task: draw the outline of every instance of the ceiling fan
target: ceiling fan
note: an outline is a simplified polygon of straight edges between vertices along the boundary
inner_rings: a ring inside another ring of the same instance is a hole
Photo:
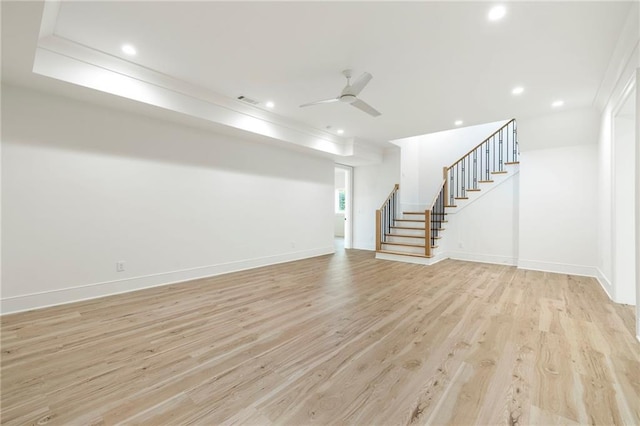
[[[381,113],[371,106],[356,96],[366,87],[366,86],[373,77],[370,73],[365,72],[351,85],[352,70],[348,69],[341,72],[347,78],[347,85],[342,90],[339,96],[335,98],[308,103],[299,106],[304,107],[328,103],[339,102],[347,103],[365,112],[374,117],[381,115]]]

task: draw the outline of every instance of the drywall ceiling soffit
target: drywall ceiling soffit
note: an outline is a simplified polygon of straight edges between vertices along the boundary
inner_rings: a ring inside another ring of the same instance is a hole
[[[512,116],[521,117],[548,114],[550,101],[561,95],[568,109],[591,106],[632,2],[509,2],[507,18],[496,25],[485,20],[489,3],[477,2],[106,2],[47,2],[41,26],[35,69],[39,72],[99,90],[109,90],[123,96],[211,120],[338,157],[349,155],[349,138],[358,138],[374,148],[387,145],[389,140],[450,129],[454,120],[463,118],[466,125],[485,123]],[[340,71],[347,67],[372,73],[375,77],[360,96],[383,112],[382,116],[374,119],[343,103],[300,109],[299,104],[336,95],[345,83]],[[277,104],[277,114],[237,102],[234,98],[241,94],[264,101],[272,98]],[[126,41],[137,45],[140,54],[135,59],[125,58],[118,48]],[[510,89],[520,83],[527,88],[522,97],[512,97]],[[339,127],[346,128],[345,139],[332,132]]]
[[[140,102],[262,136],[280,142],[284,142],[331,156],[337,161],[371,161],[371,159],[348,158],[354,156],[352,143],[342,138],[268,112],[245,105],[184,81],[179,80],[167,75],[58,36],[54,32],[60,8],[60,2],[45,2],[38,43],[33,68],[34,72],[42,75]],[[381,157],[382,147],[378,149]]]

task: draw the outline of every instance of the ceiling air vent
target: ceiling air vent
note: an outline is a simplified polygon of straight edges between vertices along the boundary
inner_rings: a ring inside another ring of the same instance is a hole
[[[248,104],[254,105],[258,105],[260,102],[242,95],[240,96],[238,96],[237,99],[243,102],[250,103]]]

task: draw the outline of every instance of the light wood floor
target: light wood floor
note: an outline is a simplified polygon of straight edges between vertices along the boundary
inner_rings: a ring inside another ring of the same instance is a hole
[[[610,303],[594,279],[519,270],[509,267],[446,260],[432,267],[375,260],[371,252],[354,251],[38,311],[2,317],[1,403],[3,424],[272,424],[510,424],[640,424],[640,345],[633,336],[633,308]]]

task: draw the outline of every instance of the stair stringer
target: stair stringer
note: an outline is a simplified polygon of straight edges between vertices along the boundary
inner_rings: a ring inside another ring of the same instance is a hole
[[[515,176],[519,174],[519,164],[513,165],[506,165],[505,168],[507,172],[506,174],[497,174],[492,176],[493,182],[491,183],[478,183],[478,187],[482,190],[477,192],[473,191],[467,191],[468,200],[455,200],[456,207],[447,207],[446,212],[450,214],[456,214],[475,202],[481,199]]]

